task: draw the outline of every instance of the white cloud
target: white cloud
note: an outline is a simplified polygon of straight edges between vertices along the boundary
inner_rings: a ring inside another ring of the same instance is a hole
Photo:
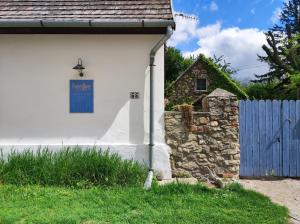
[[[250,13],[254,15],[256,14],[256,9],[254,8],[250,10]]]
[[[282,9],[278,8],[276,8],[273,13],[272,17],[270,18],[273,24],[277,23],[279,21],[282,11]]]
[[[181,32],[176,32],[171,41],[171,45],[175,46],[183,39],[187,40],[196,39],[199,47],[193,51],[189,52],[184,52],[185,56],[193,55],[197,56],[201,53],[207,56],[211,57],[215,55],[220,56],[224,55],[225,59],[232,64],[233,67],[240,70],[236,76],[237,79],[243,81],[247,81],[254,78],[254,74],[261,75],[268,71],[268,65],[262,63],[257,60],[257,54],[264,55],[264,51],[262,49],[262,45],[266,43],[265,35],[262,31],[255,28],[241,29],[237,27],[227,28],[222,28],[221,22],[217,22],[213,24],[204,27],[200,27],[197,21],[191,21],[184,23],[177,23],[177,27]],[[183,28],[179,26],[188,24],[191,26]],[[180,38],[185,34],[184,38]]]
[[[178,16],[176,18],[176,30],[174,33],[174,34],[168,44],[170,45],[168,46],[175,46],[182,43],[188,43],[192,38],[196,37],[197,32],[198,20],[196,19],[191,19],[197,17],[193,15],[189,15],[192,17],[190,18],[186,18]]]
[[[212,1],[209,7],[210,11],[215,12],[213,11],[218,11],[219,8],[216,2],[214,1]]]

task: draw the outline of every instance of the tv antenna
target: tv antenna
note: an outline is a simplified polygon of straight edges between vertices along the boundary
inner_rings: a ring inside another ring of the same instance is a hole
[[[177,13],[176,12],[175,17],[185,18],[184,19],[196,20],[197,22],[198,18],[197,17],[184,14],[185,13]]]

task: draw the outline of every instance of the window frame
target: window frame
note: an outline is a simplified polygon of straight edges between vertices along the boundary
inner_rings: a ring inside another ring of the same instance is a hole
[[[195,91],[198,92],[207,92],[208,90],[208,79],[206,78],[197,78],[195,82]],[[199,90],[198,87],[198,80],[205,80],[206,84],[206,86],[205,90]]]

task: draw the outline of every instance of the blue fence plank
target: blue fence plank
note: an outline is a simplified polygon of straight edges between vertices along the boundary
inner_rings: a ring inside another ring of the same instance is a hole
[[[245,176],[249,177],[253,176],[253,135],[251,134],[253,129],[253,120],[252,122],[253,111],[252,113],[253,102],[249,101],[246,101],[246,107],[245,111],[247,112],[246,123],[246,131],[248,131],[244,134],[246,134],[245,139],[245,150],[247,151],[246,158],[247,162],[246,167]]]
[[[259,141],[258,145],[259,155],[259,168],[258,166],[259,171],[258,175],[261,176],[265,176],[267,172],[266,165],[267,160],[266,153],[267,153],[266,146],[266,102],[262,100],[260,100],[259,103],[258,121],[259,129]]]
[[[257,130],[255,131],[253,131],[253,142],[252,140],[253,148],[253,175],[256,177],[260,176],[260,160],[259,156],[260,156],[259,152],[260,148],[260,143],[259,116],[259,102],[257,101],[253,101],[253,105],[252,109],[253,117],[253,130]]]
[[[290,143],[289,139],[290,131],[290,124],[289,106],[290,106],[289,102],[290,101],[284,100],[282,104],[282,124],[283,142],[282,146],[283,158],[283,175],[284,177],[288,177],[290,173],[289,167],[290,157]]]
[[[290,141],[290,148],[289,154],[290,152],[289,171],[290,169],[289,177],[296,177],[297,175],[297,144],[296,125],[296,102],[294,101],[290,101],[290,117],[289,115],[290,128],[289,132],[290,136],[288,137],[290,137],[289,141]]]
[[[279,101],[273,101],[272,104],[272,111],[273,115],[272,120],[272,146],[273,150],[272,155],[273,153],[272,164],[272,172],[277,176],[282,176],[282,146],[281,148],[282,143],[282,139],[281,122],[281,102]]]
[[[297,101],[296,104],[296,137],[297,153],[297,177],[300,177],[300,101]]]
[[[240,101],[239,104],[239,111],[240,109],[239,116],[240,126],[239,133],[240,145],[241,149],[244,149],[246,147],[245,142],[246,130],[246,119],[245,121],[246,116],[245,105],[245,101]],[[240,170],[240,174],[241,176],[245,176],[246,171],[247,159],[247,150],[241,150],[241,155]]]
[[[266,163],[266,172],[269,173],[273,173],[273,151],[274,139],[276,143],[276,140],[273,136],[273,114],[272,101],[268,100],[266,102],[266,143],[265,147],[266,153],[265,152],[266,159],[265,157]]]

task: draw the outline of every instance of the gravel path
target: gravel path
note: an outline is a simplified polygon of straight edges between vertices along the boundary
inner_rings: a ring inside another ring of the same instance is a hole
[[[273,202],[287,207],[290,211],[291,221],[292,224],[300,224],[300,180],[285,179],[285,180],[272,181],[254,180],[239,180],[240,183],[247,189],[253,190],[261,193],[271,198]]]

